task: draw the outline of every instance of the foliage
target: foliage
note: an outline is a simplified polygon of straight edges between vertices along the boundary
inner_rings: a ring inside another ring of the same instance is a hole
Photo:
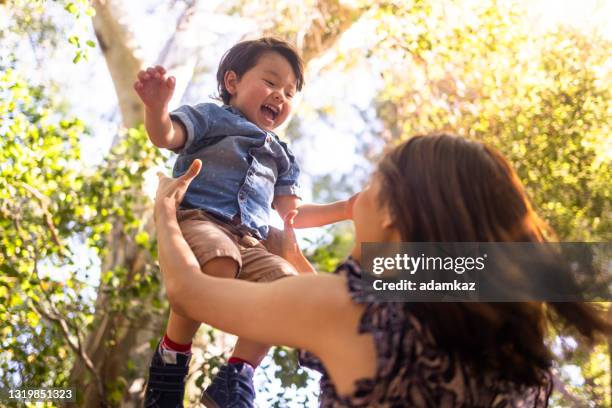
[[[75,18],[75,22],[80,23],[81,27],[84,24],[88,24],[89,22],[87,17],[93,17],[95,14],[95,9],[90,4],[90,0],[64,0],[64,9]],[[68,42],[75,47],[75,55],[73,59],[73,63],[77,63],[82,59],[89,59],[89,52],[90,48],[94,48],[96,43],[92,39],[88,39],[83,42],[78,34],[73,34],[68,37]]]
[[[69,238],[84,232],[86,221],[77,209],[86,204],[87,198],[78,193],[85,182],[80,160],[79,139],[84,133],[84,124],[76,118],[59,118],[50,105],[42,87],[31,87],[10,68],[6,67],[0,71],[0,207],[0,329],[2,333],[2,351],[0,359],[1,385],[7,387],[22,384],[36,384],[42,386],[66,386],[66,373],[75,358],[69,344],[75,343],[77,334],[91,322],[91,307],[83,298],[87,284],[84,275],[76,276],[79,270],[85,272],[86,266],[80,265],[71,250]],[[67,316],[69,339],[55,321],[42,318],[41,311],[52,317]],[[74,275],[72,279],[60,281],[55,270]]]
[[[482,6],[467,10],[456,3],[442,5],[436,2],[429,3],[417,14],[414,9],[380,8],[380,41],[377,52],[385,52],[389,63],[399,62],[385,73],[386,86],[379,98],[380,114],[396,138],[435,131],[448,131],[487,142],[502,151],[513,163],[539,211],[558,233],[560,239],[582,241],[609,240],[612,234],[609,180],[611,176],[609,141],[611,117],[611,71],[607,64],[612,44],[593,33],[590,37],[568,28],[533,35],[518,4],[491,1]],[[462,18],[447,19],[451,6]]]
[[[329,232],[331,236],[331,243],[325,236],[316,241],[311,243],[312,250],[306,253],[308,258],[318,272],[326,272],[330,273],[334,271],[337,266],[349,255],[354,243],[353,238],[353,232],[351,229],[339,227],[332,227]]]
[[[86,34],[90,21],[89,17],[95,16],[95,11],[88,0],[9,0],[4,7],[10,8],[11,22],[4,28],[0,27],[0,39],[8,46],[11,41],[13,43],[11,48],[15,49],[20,46],[19,42],[23,39],[23,34],[26,34],[34,54],[42,65],[42,55],[37,55],[39,51],[46,48],[47,51],[55,49],[59,43],[65,41],[69,43],[74,50],[73,63],[89,58],[90,50],[95,47],[95,42]],[[70,24],[63,24],[59,21],[65,20],[66,14],[71,15]],[[0,3],[0,12],[3,8],[2,2]],[[63,8],[64,12],[58,12]],[[10,34],[18,34],[16,37]]]
[[[123,241],[126,246],[135,246],[143,249],[147,259],[132,259],[128,261],[133,265],[142,264],[129,270],[123,267],[109,268],[106,264],[101,264],[100,277],[100,289],[96,299],[97,307],[104,307],[104,313],[98,313],[92,325],[100,325],[102,320],[113,321],[112,316],[119,316],[125,325],[146,325],[148,321],[146,316],[163,314],[167,311],[168,305],[160,290],[161,284],[159,271],[156,261],[156,242],[150,234],[150,228],[135,214],[142,214],[144,208],[150,208],[149,198],[141,193],[144,181],[144,173],[150,169],[163,166],[163,160],[158,151],[149,141],[144,128],[127,130],[128,136],[115,145],[106,159],[90,176],[82,191],[89,200],[88,206],[79,209],[89,215],[88,233],[85,242],[102,260],[111,249],[108,245],[113,228],[117,227],[121,237],[114,236],[114,243]],[[127,379],[117,375],[112,381],[105,384],[108,401],[112,404],[118,404],[124,394]],[[119,338],[125,327],[120,326],[111,326],[112,339]],[[111,340],[105,346],[105,354],[111,355],[118,342]],[[126,375],[134,375],[133,369],[128,369]],[[129,359],[127,367],[134,367],[134,363]],[[147,307],[141,307],[146,298]]]
[[[305,406],[308,401],[316,401],[316,396],[306,392],[305,391],[308,384],[312,380],[306,370],[298,365],[297,352],[285,347],[274,347],[271,353],[272,361],[268,366],[262,366],[265,371],[267,377],[267,382],[263,385],[263,389],[268,397],[268,406],[276,408],[280,408],[290,406]],[[279,382],[280,388],[272,385]],[[267,375],[270,371],[274,375]],[[291,389],[291,393],[287,392]]]
[[[93,269],[74,248],[86,244],[95,255],[102,256],[108,249],[106,244],[112,225],[121,224],[126,232],[135,231],[136,244],[154,253],[155,244],[134,214],[134,209],[146,204],[147,198],[133,193],[142,183],[144,171],[161,163],[156,149],[150,146],[142,129],[131,129],[129,138],[115,147],[99,169],[88,169],[80,155],[80,145],[88,136],[80,119],[66,117],[52,105],[44,88],[30,86],[11,68],[5,67],[0,75],[0,233],[0,331],[2,335],[2,351],[0,358],[1,386],[9,388],[20,385],[67,386],[68,374],[75,358],[80,358],[84,336],[93,324],[93,290],[99,280],[91,274]],[[152,292],[159,292],[159,275],[153,263],[149,263],[141,276],[132,277],[129,285],[118,286],[124,278],[124,270],[103,270],[100,280],[110,288],[107,314],[122,313],[129,319],[138,320],[140,308],[133,300]],[[153,306],[165,311],[166,304],[159,297]]]

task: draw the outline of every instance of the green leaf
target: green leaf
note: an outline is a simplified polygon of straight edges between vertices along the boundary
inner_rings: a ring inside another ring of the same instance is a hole
[[[78,9],[76,5],[73,3],[71,2],[67,4],[66,5],[64,8],[65,10],[74,15],[77,15],[78,11]]]
[[[149,242],[149,234],[145,231],[141,231],[136,235],[135,240],[136,243],[141,246],[146,246]]]
[[[69,43],[78,47],[80,46],[80,41],[78,37],[78,36],[73,35],[68,38]]]

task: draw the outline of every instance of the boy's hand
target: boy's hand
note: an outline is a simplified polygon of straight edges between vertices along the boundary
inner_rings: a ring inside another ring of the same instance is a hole
[[[150,110],[156,112],[161,112],[165,110],[173,94],[176,82],[174,76],[167,76],[164,68],[159,65],[154,67],[150,67],[145,70],[141,70],[138,74],[138,78],[134,85],[135,90],[146,107]]]

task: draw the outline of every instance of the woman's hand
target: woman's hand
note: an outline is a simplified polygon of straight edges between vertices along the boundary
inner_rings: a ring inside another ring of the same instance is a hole
[[[265,243],[266,248],[272,253],[282,257],[292,264],[300,274],[305,273],[316,273],[316,271],[304,256],[300,250],[294,230],[293,223],[294,219],[297,214],[297,210],[293,210],[286,214],[284,222],[284,227],[283,231],[270,227],[268,238]]]
[[[202,166],[202,161],[195,159],[185,174],[175,179],[165,176],[163,173],[159,172],[157,174],[159,178],[159,184],[156,192],[155,203],[155,208],[156,212],[164,208],[176,211],[179,205],[182,200],[189,185],[192,181],[199,173]]]
[[[353,220],[353,212],[354,204],[356,200],[360,193],[356,193],[347,200],[346,199],[345,210],[345,218],[348,220]]]

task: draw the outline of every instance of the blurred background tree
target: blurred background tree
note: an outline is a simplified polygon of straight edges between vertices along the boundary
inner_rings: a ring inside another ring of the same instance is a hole
[[[384,143],[394,143],[420,133],[448,131],[487,142],[501,150],[514,164],[538,210],[564,241],[610,241],[611,116],[610,93],[612,78],[610,37],[601,36],[596,27],[540,26],[522,1],[336,1],[299,1],[283,0],[211,2],[156,0],[136,5],[118,1],[12,1],[0,3],[0,251],[0,369],[1,387],[10,388],[21,384],[78,387],[80,406],[138,406],[142,400],[147,361],[165,323],[167,306],[158,277],[147,181],[152,169],[171,165],[172,158],[152,148],[140,126],[143,112],[131,86],[137,71],[145,65],[161,63],[177,76],[178,84],[173,104],[200,102],[215,89],[212,75],[222,52],[245,35],[275,34],[296,43],[307,61],[308,81],[291,123],[283,131],[303,161],[309,196],[318,201],[344,197],[361,187]],[[611,406],[610,345],[586,349],[578,336],[551,331],[550,342],[556,352],[554,406]],[[291,351],[278,347],[266,361],[259,387],[265,406],[315,406],[316,386],[309,373],[298,368]],[[222,361],[232,339],[206,327],[199,332],[187,397],[192,403]],[[321,270],[330,271],[349,252],[352,232],[347,224],[303,237],[309,257]],[[82,75],[86,82],[77,83],[66,71]]]

